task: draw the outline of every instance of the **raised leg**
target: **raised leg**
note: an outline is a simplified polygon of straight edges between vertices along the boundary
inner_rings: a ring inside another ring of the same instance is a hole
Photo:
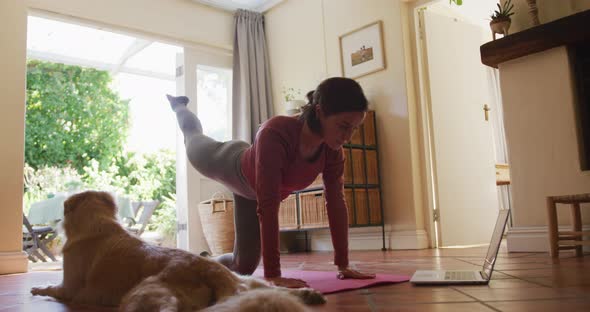
[[[167,98],[170,103],[172,110],[176,113],[179,126],[183,133],[185,138],[194,134],[202,134],[202,127],[200,122],[198,119],[187,107],[189,100],[186,96],[175,97],[167,94]]]
[[[250,196],[252,192],[241,177],[242,174],[239,166],[240,156],[244,150],[250,147],[250,144],[239,140],[235,140],[224,142],[219,142],[203,134],[201,124],[197,116],[187,109],[188,98],[184,97],[174,97],[168,96],[171,106],[176,113],[179,126],[184,134],[187,156],[192,166],[196,169],[203,175],[225,185],[233,192],[243,195]]]

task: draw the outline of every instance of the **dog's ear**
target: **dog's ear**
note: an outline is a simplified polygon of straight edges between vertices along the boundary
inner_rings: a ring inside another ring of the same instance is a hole
[[[112,196],[107,192],[97,192],[96,194],[98,199],[106,206],[112,209],[113,213],[117,212],[116,211],[116,204]]]
[[[70,196],[64,203],[64,216],[68,214],[73,211],[76,207],[80,205],[80,202],[84,201],[86,197],[86,193],[80,193]]]
[[[73,211],[74,207],[74,202],[73,204],[74,199],[72,198],[68,198],[64,203],[64,216],[66,216],[71,212]]]

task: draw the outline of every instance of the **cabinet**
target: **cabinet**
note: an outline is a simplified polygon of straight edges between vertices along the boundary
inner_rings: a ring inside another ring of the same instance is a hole
[[[344,180],[344,194],[348,209],[349,227],[375,226],[382,226],[383,250],[385,246],[383,212],[380,181],[375,111],[369,111],[363,124],[355,133],[348,144],[343,145],[345,157]],[[282,231],[293,230],[306,230],[328,228],[328,220],[321,173],[310,186],[303,190],[294,192],[282,202],[279,212],[279,226]]]

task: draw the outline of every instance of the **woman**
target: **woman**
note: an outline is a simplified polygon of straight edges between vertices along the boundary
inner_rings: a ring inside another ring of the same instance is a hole
[[[338,278],[374,278],[375,274],[364,274],[348,267],[348,214],[343,192],[344,157],[342,147],[345,142],[349,141],[353,133],[362,123],[366,115],[367,101],[359,84],[348,78],[331,78],[324,81],[313,91],[308,94],[308,103],[300,117],[276,116],[262,124],[252,145],[242,141],[218,142],[204,135],[199,120],[187,107],[188,97],[168,97],[184,135],[188,159],[200,173],[227,186],[234,194],[235,243],[233,254],[220,255],[216,260],[239,274],[251,274],[259,264],[261,246],[265,278],[277,285],[288,287],[306,287],[307,283],[298,279],[282,278],[280,269],[278,212],[281,201],[293,191],[303,189],[311,184],[319,173],[323,174],[326,201],[330,230],[335,253],[333,262],[338,268]]]

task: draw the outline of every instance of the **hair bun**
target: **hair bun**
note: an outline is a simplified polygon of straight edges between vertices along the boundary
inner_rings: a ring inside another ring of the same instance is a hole
[[[313,89],[312,91],[309,91],[306,95],[306,99],[307,97],[308,104],[312,104],[313,102],[313,96],[315,92]]]

